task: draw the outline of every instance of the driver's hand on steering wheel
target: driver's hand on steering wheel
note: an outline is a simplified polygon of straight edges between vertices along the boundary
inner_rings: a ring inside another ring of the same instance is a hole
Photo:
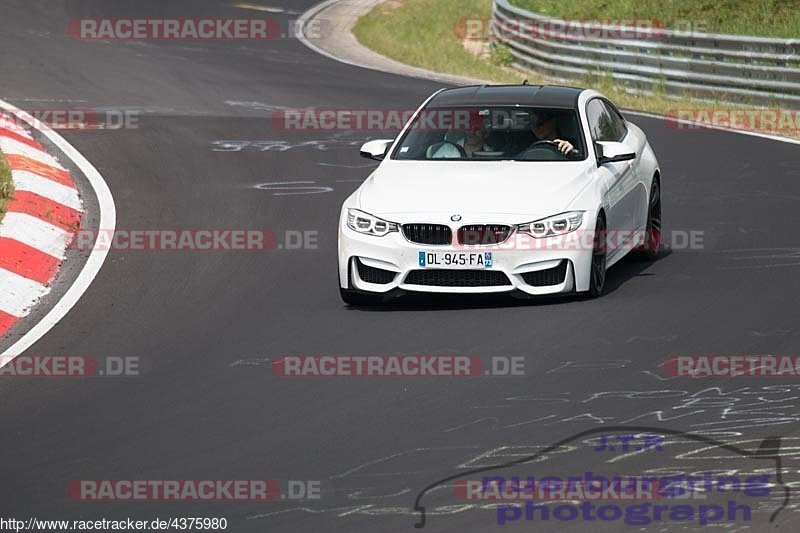
[[[554,139],[553,142],[558,147],[559,151],[565,154],[576,153],[578,152],[574,147],[569,141],[565,140],[558,139]]]

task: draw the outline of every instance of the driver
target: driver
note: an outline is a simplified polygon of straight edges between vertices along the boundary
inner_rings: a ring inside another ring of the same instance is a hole
[[[578,154],[578,152],[570,142],[559,138],[560,134],[558,130],[556,117],[545,111],[537,111],[530,114],[532,132],[536,138],[533,143],[544,141],[552,141],[557,147],[559,151],[565,154]]]

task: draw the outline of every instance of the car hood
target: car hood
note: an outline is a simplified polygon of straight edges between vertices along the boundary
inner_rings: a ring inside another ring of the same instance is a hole
[[[507,214],[525,217],[546,216],[563,212],[589,182],[588,176],[589,166],[586,161],[574,162],[526,162],[504,161],[493,162],[441,161],[386,161],[364,183],[359,190],[358,203],[361,209],[376,215],[430,213],[457,214]]]

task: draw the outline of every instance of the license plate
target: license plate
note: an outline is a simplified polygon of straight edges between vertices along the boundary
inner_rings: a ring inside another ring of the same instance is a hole
[[[419,267],[424,268],[468,269],[481,269],[493,267],[493,252],[433,252],[419,251],[418,258]]]

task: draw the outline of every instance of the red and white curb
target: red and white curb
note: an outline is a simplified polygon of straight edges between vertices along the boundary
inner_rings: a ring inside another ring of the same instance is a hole
[[[0,336],[7,332],[18,320],[26,316],[38,300],[49,291],[48,287],[65,256],[66,249],[79,227],[83,211],[81,201],[71,176],[33,137],[12,118],[0,115],[0,147],[10,167],[15,190],[14,197],[7,204],[7,213],[0,223],[0,312]]]
[[[28,127],[39,132],[81,171],[97,200],[99,227],[112,233],[116,225],[116,210],[111,192],[100,173],[85,157],[54,130],[7,102],[0,100],[0,147],[10,166],[15,189],[14,198],[8,202],[6,215],[0,223],[0,339],[18,321],[29,314],[33,306],[45,294],[65,256],[66,250],[80,226],[83,207],[70,173],[31,136]],[[70,311],[89,287],[104,263],[109,250],[95,243],[80,271],[70,285],[53,305],[39,320],[0,355],[4,365],[21,354],[46,334]]]

